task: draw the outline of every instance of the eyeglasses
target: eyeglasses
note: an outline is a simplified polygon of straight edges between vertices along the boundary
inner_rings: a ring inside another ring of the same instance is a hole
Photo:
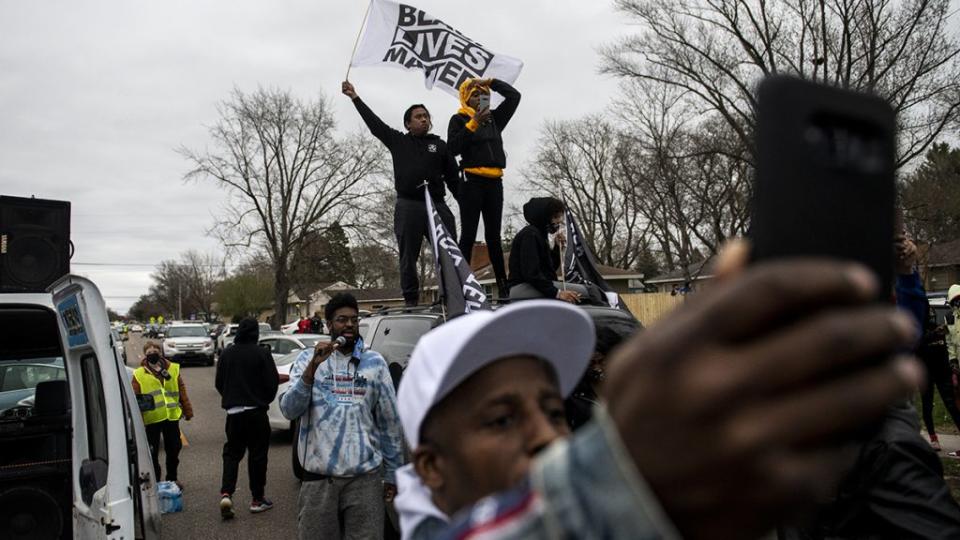
[[[338,324],[345,324],[351,322],[355,324],[359,322],[359,317],[357,316],[350,317],[346,316],[339,316],[334,319],[334,322]]]

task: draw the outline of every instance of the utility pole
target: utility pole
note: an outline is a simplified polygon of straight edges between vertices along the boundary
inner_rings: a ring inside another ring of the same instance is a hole
[[[178,320],[183,321],[182,310],[182,282],[178,282]]]

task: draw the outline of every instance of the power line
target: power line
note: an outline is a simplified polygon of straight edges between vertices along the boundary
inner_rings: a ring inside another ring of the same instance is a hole
[[[154,268],[158,267],[161,263],[127,263],[105,262],[71,262],[70,265],[80,266],[103,267],[114,267],[118,266],[131,267],[137,267]],[[239,267],[239,264],[200,264],[192,265],[194,264],[171,263],[172,266],[183,267],[207,267],[211,268],[232,267]]]

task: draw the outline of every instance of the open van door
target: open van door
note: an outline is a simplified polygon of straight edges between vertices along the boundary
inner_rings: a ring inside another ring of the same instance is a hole
[[[160,521],[152,468],[143,425],[126,370],[112,346],[105,304],[96,285],[84,278],[68,275],[50,287],[59,323],[73,411],[73,449],[74,539],[153,539],[159,537]]]

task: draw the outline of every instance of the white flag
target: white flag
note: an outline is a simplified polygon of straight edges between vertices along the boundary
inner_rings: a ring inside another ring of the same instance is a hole
[[[513,84],[519,76],[523,63],[518,59],[495,53],[438,19],[415,7],[386,0],[371,0],[370,10],[361,41],[351,61],[351,66],[386,65],[408,70],[420,70],[424,72],[425,86],[429,89],[437,86],[458,98],[460,84],[468,78],[495,78]]]

